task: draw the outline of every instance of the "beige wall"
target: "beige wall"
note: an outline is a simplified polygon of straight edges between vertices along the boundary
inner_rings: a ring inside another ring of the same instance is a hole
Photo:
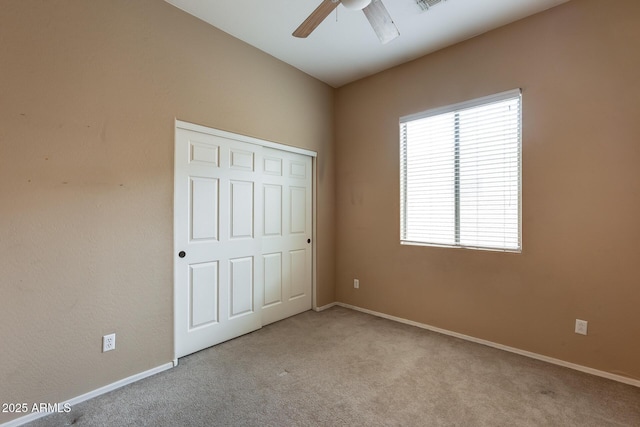
[[[564,5],[339,89],[336,98],[337,220],[336,297],[340,301],[640,380],[640,81],[640,3],[635,0],[574,0]],[[523,253],[517,254],[399,245],[399,171],[398,120],[401,116],[518,87],[523,88]],[[575,318],[589,320],[589,336],[577,335],[573,332]],[[360,290],[353,289],[352,278],[360,278]]]
[[[59,402],[170,361],[173,357],[172,282],[173,154],[174,118],[318,151],[318,304],[334,302],[334,232],[333,89],[159,0],[55,1],[2,0],[0,18],[0,402]],[[101,335],[116,331],[117,351],[101,354]],[[0,423],[9,418],[0,414]]]

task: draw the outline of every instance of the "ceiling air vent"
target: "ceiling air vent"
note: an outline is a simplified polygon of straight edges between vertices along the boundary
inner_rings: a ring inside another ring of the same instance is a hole
[[[440,3],[446,0],[416,0],[416,2],[423,11],[427,10],[437,4]]]

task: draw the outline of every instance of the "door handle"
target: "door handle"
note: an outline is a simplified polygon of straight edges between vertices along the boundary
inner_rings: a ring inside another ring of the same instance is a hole
[[[180,251],[178,254],[178,255],[180,258],[184,258],[186,256],[186,252],[184,251]]]

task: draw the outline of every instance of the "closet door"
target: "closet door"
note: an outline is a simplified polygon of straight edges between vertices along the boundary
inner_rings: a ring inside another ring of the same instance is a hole
[[[312,193],[311,158],[303,155],[265,148],[263,160],[263,194],[264,206],[263,215],[264,221],[262,243],[262,252],[264,271],[264,291],[262,315],[263,326],[310,309],[312,304]]]
[[[175,146],[174,231],[175,248],[174,279],[175,351],[178,358],[258,329],[263,325],[311,309],[312,258],[311,231],[312,218],[311,157],[265,147],[224,136],[177,128]]]

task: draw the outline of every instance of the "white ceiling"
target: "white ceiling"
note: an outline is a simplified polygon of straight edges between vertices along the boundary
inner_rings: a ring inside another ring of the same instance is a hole
[[[381,45],[363,13],[346,9],[341,5],[306,39],[295,38],[291,34],[319,4],[322,0],[165,0],[177,7],[205,21],[227,33],[337,88],[353,81],[416,58],[563,3],[569,0],[446,0],[423,12],[414,0],[384,0],[384,4],[399,30],[400,36],[386,45]]]

